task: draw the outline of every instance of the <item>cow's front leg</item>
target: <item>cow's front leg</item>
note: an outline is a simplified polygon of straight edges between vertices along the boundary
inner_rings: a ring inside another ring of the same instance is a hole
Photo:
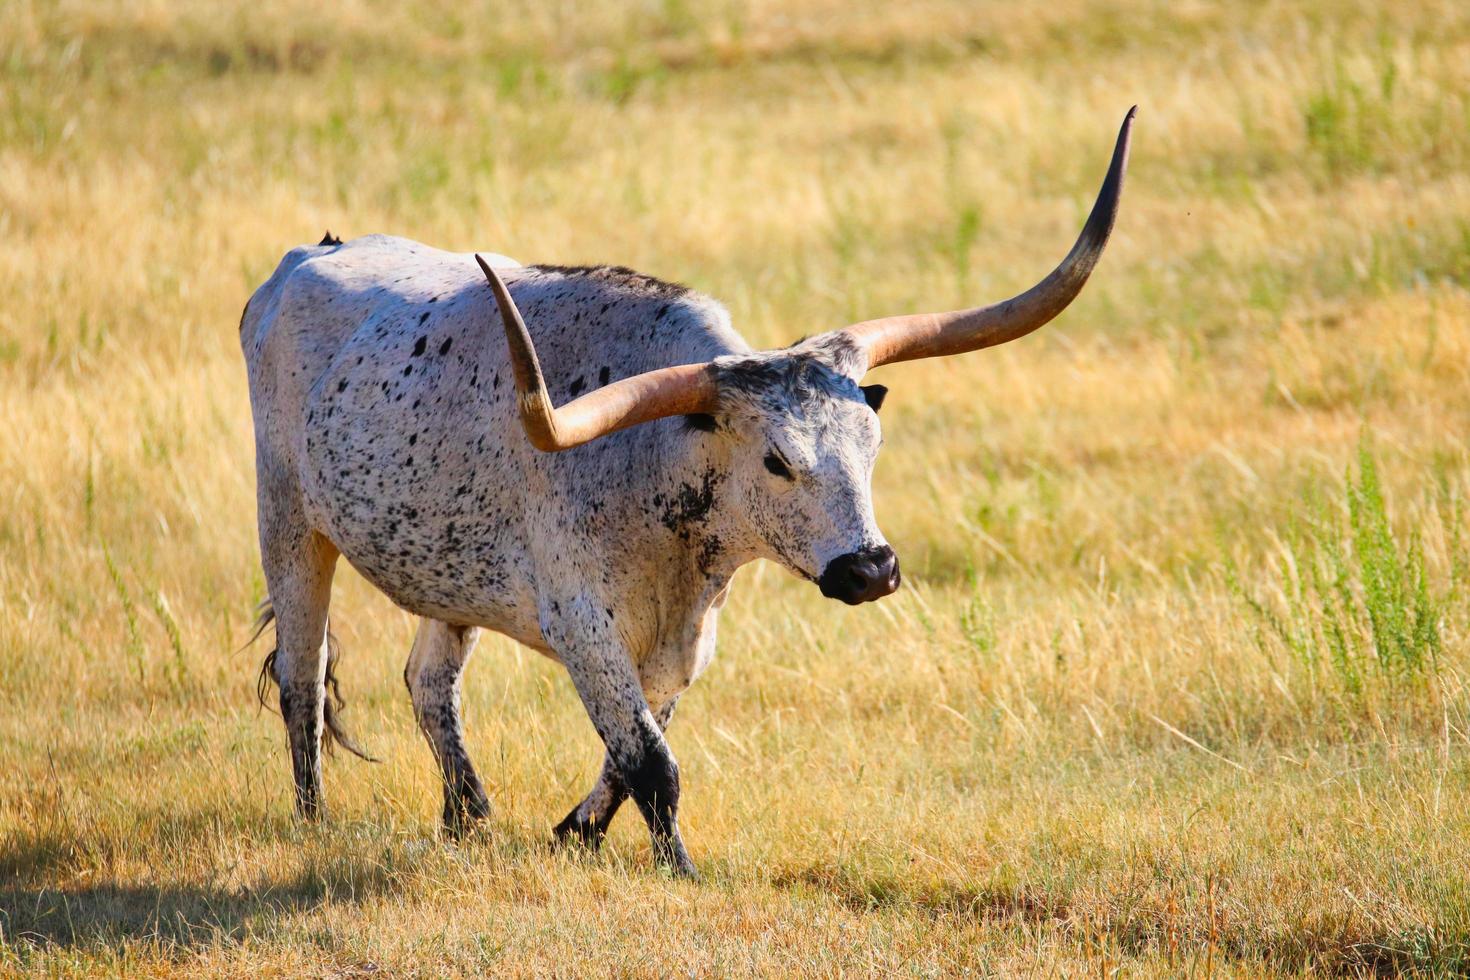
[[[576,603],[562,609],[561,622],[544,624],[543,629],[557,648],[592,721],[603,740],[617,776],[644,817],[650,831],[656,860],[677,874],[690,877],[698,876],[678,831],[679,769],[653,711],[649,708],[631,659],[612,629],[611,622],[599,603]]]
[[[605,757],[600,775],[593,789],[553,830],[557,842],[576,841],[594,850],[598,849],[605,838],[612,819],[630,793],[609,752]],[[677,702],[674,698],[654,714],[661,729],[666,732]]]

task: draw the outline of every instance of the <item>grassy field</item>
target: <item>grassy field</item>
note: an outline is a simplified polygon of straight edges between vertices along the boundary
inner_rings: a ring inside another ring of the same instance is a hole
[[[873,2],[732,0],[516,5],[0,1],[0,950],[0,973],[217,975],[726,974],[1457,974],[1470,970],[1470,11],[1464,2]],[[602,750],[560,668],[493,636],[482,641],[466,687],[470,740],[496,808],[487,833],[458,847],[437,839],[438,777],[400,680],[413,623],[343,565],[334,606],[350,725],[383,763],[328,763],[329,826],[295,823],[282,725],[253,702],[262,646],[239,650],[264,587],[255,546],[252,438],[235,325],[245,298],[293,244],[384,231],[536,261],[623,263],[719,296],[752,342],[772,345],[869,316],[993,300],[1031,283],[1066,251],[1090,204],[1123,111],[1141,104],[1123,216],[1097,275],[1073,310],[1037,336],[988,353],[887,368],[886,444],[875,481],[879,520],[906,564],[904,590],[875,606],[841,608],[772,566],[742,571],[723,622],[721,656],[684,701],[670,736],[684,773],[683,830],[705,882],[675,883],[653,871],[642,821],[625,812],[600,857],[551,853],[549,829],[592,782]]]

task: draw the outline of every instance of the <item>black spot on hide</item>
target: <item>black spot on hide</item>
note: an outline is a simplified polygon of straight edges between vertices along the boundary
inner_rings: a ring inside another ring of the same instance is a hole
[[[665,501],[661,520],[665,527],[677,534],[685,541],[690,540],[696,527],[706,521],[715,502],[715,496],[719,481],[717,473],[712,469],[705,472],[698,488],[689,483],[682,484],[675,499]]]

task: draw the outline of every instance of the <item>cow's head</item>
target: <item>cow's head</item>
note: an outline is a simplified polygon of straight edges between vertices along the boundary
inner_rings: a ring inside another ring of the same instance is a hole
[[[746,524],[762,556],[778,561],[795,573],[819,584],[824,595],[855,604],[889,595],[899,586],[898,560],[875,523],[870,482],[882,437],[877,412],[886,391],[881,385],[860,386],[862,352],[841,333],[828,333],[787,350],[723,357],[713,363],[719,402],[716,412],[688,416],[688,423],[709,433],[701,438],[721,441],[732,509]]]
[[[867,321],[816,336],[789,349],[723,357],[710,362],[661,368],[606,385],[558,408],[552,406],[529,334],[507,289],[483,258],[479,263],[494,290],[508,340],[521,417],[531,442],[544,451],[559,451],[653,419],[685,415],[689,424],[729,441],[728,474],[752,531],[773,558],[820,585],[824,595],[856,604],[892,593],[900,582],[896,557],[875,525],[869,483],[881,438],[876,413],[885,389],[858,384],[868,370],[890,362],[962,353],[1011,341],[1040,327],[1061,312],[1081,290],[1106,245],[1117,212],[1135,109],[1124,120],[1101,192],[1077,242],[1058,268],[1031,289],[998,304],[947,313],[902,315]]]

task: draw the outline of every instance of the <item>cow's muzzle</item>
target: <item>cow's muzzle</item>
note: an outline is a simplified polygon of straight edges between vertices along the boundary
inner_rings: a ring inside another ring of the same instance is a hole
[[[818,581],[821,592],[826,597],[839,599],[850,605],[854,605],[878,599],[891,594],[899,588],[901,578],[897,556],[890,546],[882,545],[838,557],[829,563]]]

